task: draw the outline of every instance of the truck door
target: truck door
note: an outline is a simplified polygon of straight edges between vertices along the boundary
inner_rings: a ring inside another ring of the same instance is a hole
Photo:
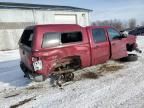
[[[91,35],[89,36],[93,36],[91,38],[91,47],[92,59],[92,63],[93,65],[96,64],[104,63],[105,62],[109,59],[110,55],[110,47],[108,39],[106,35],[106,33],[104,29],[102,28],[93,28],[89,31],[91,31]]]
[[[111,59],[118,59],[124,57],[125,57],[129,54],[127,54],[126,43],[125,39],[121,37],[121,35],[118,31],[113,28],[109,28],[107,29],[110,42],[111,46]]]

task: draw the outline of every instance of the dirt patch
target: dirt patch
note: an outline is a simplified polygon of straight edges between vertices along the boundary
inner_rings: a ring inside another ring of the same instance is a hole
[[[96,68],[94,73],[94,71],[90,72],[87,71],[87,72],[81,74],[81,78],[95,79],[99,78],[99,77],[104,75],[106,73],[111,72],[112,73],[117,71],[123,68],[123,65],[117,64],[103,64],[105,65],[101,65],[97,70]]]
[[[29,98],[19,102],[16,104],[9,107],[11,108],[16,108],[34,99],[35,99],[36,96]]]
[[[91,70],[89,69],[84,69],[82,73],[78,74],[75,74],[75,77],[73,81],[72,80],[73,83],[77,81],[79,81],[83,79],[97,79],[102,76],[103,76],[107,73],[113,73],[123,68],[124,66],[125,65],[114,63],[112,64],[108,64],[98,65],[100,66],[96,68]],[[62,86],[66,86],[72,83],[67,82],[64,82],[63,84],[62,82]]]
[[[80,75],[82,76],[80,77],[85,78],[92,79],[96,79],[100,76],[96,73],[92,72],[87,72]]]
[[[113,64],[103,64],[105,65],[100,66],[98,70],[96,70],[100,73],[114,72],[119,70],[123,68],[124,66],[123,65]]]

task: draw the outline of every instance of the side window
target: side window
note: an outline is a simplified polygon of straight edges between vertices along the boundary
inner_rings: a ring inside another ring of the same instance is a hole
[[[45,33],[43,39],[42,47],[44,48],[57,46],[60,45],[61,42],[60,37],[60,33]]]
[[[109,37],[110,35],[110,40],[112,40],[119,39],[121,36],[119,32],[112,28],[109,28],[108,31]]]
[[[42,49],[43,48],[54,47],[59,45],[62,44],[75,42],[79,42],[82,41],[82,33],[80,32],[76,32],[62,33],[53,33],[47,32],[49,33],[45,33],[43,37]]]
[[[61,33],[61,42],[63,43],[67,43],[78,42],[82,41],[82,33],[80,32],[70,32],[68,33]]]
[[[93,29],[92,32],[93,37],[95,42],[97,43],[106,41],[106,37],[104,29],[100,28],[95,28],[97,29]]]

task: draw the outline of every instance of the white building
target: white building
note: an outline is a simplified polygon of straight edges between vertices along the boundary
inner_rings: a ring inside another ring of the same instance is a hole
[[[82,26],[87,26],[90,24],[89,17],[89,13],[92,10],[80,8],[67,6],[63,6],[45,5],[30,4],[14,3],[10,3],[0,2],[0,50],[14,49],[18,47],[17,43],[22,33],[23,29],[27,26],[37,24],[78,24]]]

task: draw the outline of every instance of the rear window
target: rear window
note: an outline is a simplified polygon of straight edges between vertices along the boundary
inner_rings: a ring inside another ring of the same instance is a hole
[[[43,41],[42,46],[43,48],[52,47],[59,46],[57,45],[69,43],[78,42],[82,41],[82,33],[80,32],[69,32],[67,33],[45,33],[43,37]]]
[[[32,45],[33,34],[34,36],[33,31],[34,30],[24,30],[23,35],[22,33],[22,37],[20,43],[21,43],[29,47],[33,46]]]

